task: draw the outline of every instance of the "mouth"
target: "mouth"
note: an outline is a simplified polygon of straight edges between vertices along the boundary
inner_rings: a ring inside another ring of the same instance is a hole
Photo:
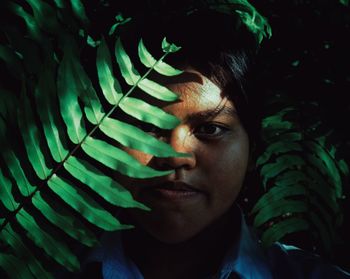
[[[174,191],[179,191],[200,192],[199,190],[190,185],[183,182],[166,182],[159,185],[154,186],[151,188],[156,189],[164,189]]]
[[[162,184],[147,188],[152,194],[154,197],[158,198],[176,201],[189,199],[197,197],[203,193],[203,192],[192,186],[182,182],[167,182]]]

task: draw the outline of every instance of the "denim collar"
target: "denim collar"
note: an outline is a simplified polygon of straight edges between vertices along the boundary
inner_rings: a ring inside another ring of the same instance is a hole
[[[213,278],[226,279],[233,272],[237,273],[242,279],[267,279],[272,278],[271,272],[262,248],[260,247],[260,243],[249,229],[245,221],[242,213],[240,213],[241,219],[240,232],[237,240],[229,249],[217,274]],[[143,279],[143,277],[136,265],[128,258],[125,255],[120,231],[116,232],[108,232],[104,234],[98,247],[91,253],[86,262],[88,263],[95,261],[102,262],[103,279]]]
[[[267,261],[263,250],[257,238],[251,231],[248,227],[245,221],[243,214],[240,209],[241,222],[241,226],[239,235],[237,240],[230,248],[224,259],[222,266],[219,272],[219,276],[216,278],[228,278],[228,275],[233,272],[237,273],[241,278],[248,279],[267,279],[272,278],[269,265]]]

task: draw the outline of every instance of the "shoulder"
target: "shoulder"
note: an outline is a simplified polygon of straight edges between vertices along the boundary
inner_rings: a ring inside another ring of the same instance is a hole
[[[279,243],[274,243],[267,251],[268,260],[271,267],[274,278],[312,278],[316,279],[329,278],[335,279],[346,278],[350,278],[350,274],[336,266],[331,264],[320,257],[314,254],[298,248],[294,246],[287,245]]]

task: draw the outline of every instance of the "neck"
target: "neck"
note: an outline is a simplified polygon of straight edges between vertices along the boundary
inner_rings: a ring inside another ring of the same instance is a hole
[[[232,212],[228,212],[218,220],[194,237],[186,241],[175,244],[164,243],[159,241],[140,228],[125,232],[123,232],[123,241],[126,253],[134,262],[139,268],[145,278],[184,278],[199,278],[214,274],[219,268],[228,249],[236,239],[240,226],[240,216],[233,216]]]

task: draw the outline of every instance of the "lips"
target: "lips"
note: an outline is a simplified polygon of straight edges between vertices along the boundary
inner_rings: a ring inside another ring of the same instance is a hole
[[[200,192],[199,190],[185,183],[181,182],[165,182],[165,183],[155,186],[151,187],[154,189],[162,189],[174,191],[181,191],[196,192]]]
[[[150,194],[156,199],[162,200],[164,199],[167,201],[180,202],[189,201],[199,197],[202,193],[203,192],[190,185],[182,182],[177,182],[170,181],[172,182],[167,182],[154,186],[152,186],[147,189]]]

